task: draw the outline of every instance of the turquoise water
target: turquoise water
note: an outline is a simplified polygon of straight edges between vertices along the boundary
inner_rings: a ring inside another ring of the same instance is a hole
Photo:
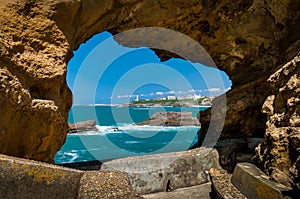
[[[91,131],[79,134],[71,134],[67,135],[66,142],[60,151],[55,155],[55,163],[60,164],[64,163],[79,162],[95,160],[105,160],[123,157],[170,152],[183,151],[187,149],[197,141],[197,131],[201,128],[197,126],[165,127],[166,126],[150,126],[146,125],[142,126],[135,125],[135,123],[144,121],[148,119],[156,112],[192,112],[195,117],[200,110],[204,110],[208,107],[130,107],[108,106],[73,106],[69,114],[69,123],[88,120],[96,120],[98,131]]]

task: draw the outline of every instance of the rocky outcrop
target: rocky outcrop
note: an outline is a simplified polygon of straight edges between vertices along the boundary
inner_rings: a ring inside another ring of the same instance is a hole
[[[67,132],[67,116],[71,103],[71,94],[66,84],[66,64],[72,55],[72,51],[94,34],[107,30],[114,34],[134,28],[152,26],[169,28],[185,34],[199,42],[209,53],[219,69],[224,70],[230,77],[233,83],[232,90],[227,93],[227,109],[223,107],[217,108],[220,98],[215,99],[213,104],[220,113],[226,113],[226,118],[221,138],[242,137],[264,137],[266,132],[264,145],[259,152],[262,165],[266,170],[270,164],[277,175],[271,174],[275,180],[280,171],[294,181],[298,179],[299,168],[297,152],[299,147],[298,128],[299,108],[296,101],[299,85],[292,83],[298,78],[296,69],[288,73],[291,80],[285,81],[285,75],[275,75],[280,67],[291,60],[299,51],[300,44],[299,13],[300,2],[296,0],[276,1],[245,0],[231,1],[201,0],[181,1],[123,0],[73,1],[69,0],[43,1],[28,0],[24,1],[1,1],[0,8],[0,82],[0,116],[0,153],[50,162],[63,143]],[[190,44],[175,38],[175,42],[163,39],[155,41],[171,48],[191,49]],[[201,114],[201,132],[199,138],[205,137],[210,122],[210,109]],[[261,108],[267,99],[274,104],[274,117],[262,113]],[[132,42],[116,38],[120,44],[128,46],[148,46],[144,41]],[[164,60],[177,55],[161,50],[155,50],[156,54]],[[289,148],[288,154],[280,151],[280,162],[276,157],[277,146],[272,146],[276,139],[279,147]],[[199,56],[196,51],[188,58],[196,63]],[[274,137],[271,128],[278,132]],[[285,69],[277,74],[286,74]]]
[[[69,128],[68,133],[80,133],[84,132],[82,133],[89,131],[98,131],[97,127],[96,126],[96,121],[94,120],[89,120],[87,121],[78,122],[70,124],[69,123]]]
[[[150,118],[150,119],[143,122],[137,123],[137,125],[142,125],[161,126],[199,126],[200,124],[196,117],[194,117],[192,116],[192,112],[160,112],[153,114]]]
[[[0,153],[48,162],[53,162],[53,158],[55,154],[61,147],[64,142],[68,126],[67,121],[68,113],[72,100],[70,91],[66,84],[66,63],[69,45],[63,33],[60,31],[55,22],[49,19],[49,7],[46,7],[34,1],[1,1],[0,10],[0,105]]]
[[[271,92],[264,103],[261,111],[266,114],[268,119],[266,125],[265,141],[257,149],[258,160],[264,170],[276,181],[286,185],[287,186],[296,186],[300,191],[300,110],[300,54],[292,60],[278,69],[275,73],[271,75],[267,82],[270,86]]]

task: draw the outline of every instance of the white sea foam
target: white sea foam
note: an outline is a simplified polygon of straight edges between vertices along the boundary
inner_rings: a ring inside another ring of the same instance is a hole
[[[64,152],[64,156],[65,155],[73,157],[68,161],[70,162],[74,162],[78,157],[79,159],[79,154],[78,153]]]
[[[125,141],[125,144],[132,144],[141,143],[141,141]]]
[[[89,131],[77,133],[70,134],[67,136],[74,136],[83,135],[81,136],[88,135],[103,135],[113,133],[121,133],[135,131],[143,132],[147,132],[174,131],[196,130],[197,130],[201,127],[197,126],[159,126],[141,125],[127,124],[123,124],[119,126],[102,126],[96,125],[96,129],[97,127],[98,131]]]
[[[68,134],[68,136],[73,136],[88,135],[97,135],[104,134],[100,131],[86,131],[84,132],[76,133]]]
[[[117,127],[121,130],[124,131],[128,131],[132,130],[137,131],[168,131],[177,130],[175,131],[181,130],[196,129],[201,127],[195,126],[159,126],[141,125],[126,125],[128,126],[123,126]]]

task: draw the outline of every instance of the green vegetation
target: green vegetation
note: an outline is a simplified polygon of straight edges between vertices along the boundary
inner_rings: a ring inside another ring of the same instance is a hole
[[[174,103],[178,102],[180,101],[176,99],[174,100],[169,100],[165,99],[167,100],[159,99],[151,99],[149,100],[144,100],[132,101],[130,104],[136,105],[141,104],[162,104],[166,103],[171,104],[176,104]]]
[[[136,101],[131,101],[129,105],[136,106],[153,106],[157,105],[168,106],[181,106],[200,105],[210,105],[213,98],[209,97],[202,97],[196,100],[192,99],[152,99],[143,100],[143,99]]]
[[[184,104],[193,104],[197,105],[198,104],[198,100],[188,99],[184,99],[180,100],[176,99],[172,100],[164,99],[151,99],[147,100],[142,100],[134,101],[130,102],[130,105],[146,105],[153,106],[151,105],[159,104],[165,106],[180,106]]]

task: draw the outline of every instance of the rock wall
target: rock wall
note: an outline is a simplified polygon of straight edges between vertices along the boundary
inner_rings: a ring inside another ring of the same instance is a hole
[[[263,104],[262,110],[268,117],[264,143],[257,148],[258,161],[265,170],[274,180],[286,185],[287,186],[297,186],[300,191],[300,135],[300,55],[299,53],[295,58],[277,70],[275,73],[271,75],[267,82],[270,86],[272,91]]]
[[[262,113],[261,109],[266,99],[272,100],[274,95],[274,104],[280,103],[278,99],[286,99],[280,89],[284,84],[281,76],[272,84],[268,80],[281,66],[291,60],[299,51],[300,41],[299,16],[300,4],[298,0],[275,1],[245,0],[232,1],[228,0],[193,0],[189,1],[175,0],[163,0],[159,1],[147,0],[109,0],[81,1],[64,0],[42,1],[29,0],[25,1],[7,1],[1,0],[0,9],[0,106],[0,153],[50,162],[56,152],[63,144],[67,130],[67,114],[71,104],[71,94],[66,84],[66,64],[72,55],[72,51],[94,34],[107,30],[114,34],[137,27],[155,26],[169,28],[184,33],[199,42],[209,53],[218,67],[229,75],[233,84],[232,90],[227,93],[228,109],[219,111],[228,111],[222,135],[223,138],[240,137],[263,137],[266,131],[265,150],[261,150],[262,162],[271,162],[276,159],[272,153],[270,130],[270,117]],[[299,118],[299,107],[295,106],[295,110],[290,106],[284,106],[283,104],[278,105],[285,107],[279,110],[275,109],[274,114],[283,114],[285,118]],[[200,119],[202,127],[199,137],[204,136],[209,125],[210,111],[203,112]],[[272,164],[277,169],[285,173],[300,153],[294,155],[289,155],[283,167],[276,163]],[[156,50],[157,54],[164,60],[176,55],[164,51]],[[280,138],[279,143],[286,143],[286,147],[295,142],[295,147],[299,143],[296,138],[287,143]],[[292,129],[292,123],[285,122],[279,125]],[[300,87],[296,85],[289,93],[294,93]],[[129,46],[135,45],[122,41],[118,41],[122,44]],[[300,127],[295,121],[293,129]],[[218,106],[218,99],[215,99],[214,106]],[[297,74],[295,69],[291,74]],[[296,166],[294,173],[298,171]]]
[[[0,80],[0,113],[1,117],[0,122],[0,153],[48,162],[52,162],[55,154],[60,148],[64,142],[66,133],[68,126],[66,122],[72,98],[69,89],[66,84],[66,64],[69,45],[62,31],[58,29],[57,25],[54,21],[49,19],[49,7],[44,7],[33,1],[1,1],[0,6]]]

